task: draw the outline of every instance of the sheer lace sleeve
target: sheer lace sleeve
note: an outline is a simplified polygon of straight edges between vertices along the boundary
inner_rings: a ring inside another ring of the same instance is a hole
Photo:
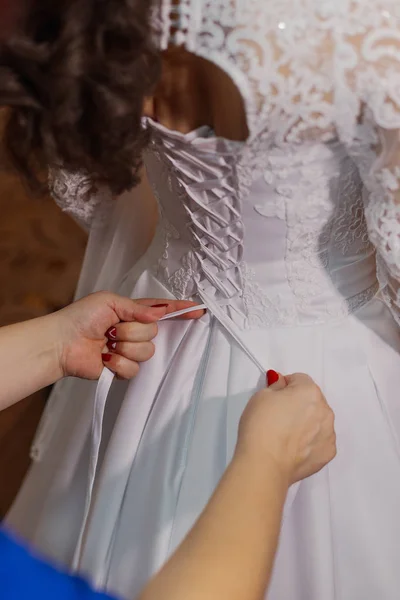
[[[348,20],[346,36],[341,37],[337,50],[339,111],[339,129],[360,169],[365,186],[365,208],[370,237],[377,250],[378,275],[384,297],[400,325],[400,3],[396,0],[363,0],[363,2],[354,2],[353,6],[358,9]]]
[[[377,250],[377,258],[378,276],[384,297],[400,326],[400,132],[380,129],[378,133],[381,148],[380,153],[369,172],[364,178],[366,186],[365,204],[366,208],[366,217],[369,229],[369,235]]]
[[[64,212],[70,215],[81,225],[86,229],[90,229],[94,216],[99,214],[106,206],[109,206],[112,200],[112,195],[108,187],[95,185],[91,180],[89,176],[82,173],[72,173],[60,168],[52,168],[49,172],[49,187],[51,194],[56,202]]]

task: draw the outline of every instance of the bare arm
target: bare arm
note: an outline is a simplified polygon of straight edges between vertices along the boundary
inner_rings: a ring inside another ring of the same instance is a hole
[[[281,378],[276,387],[258,394],[251,401],[242,420],[236,454],[209,503],[191,532],[171,559],[144,591],[138,600],[222,600],[262,600],[270,579],[279,536],[283,508],[289,486],[294,482],[315,473],[335,456],[335,439],[333,425],[333,416],[320,391],[306,376],[288,377],[289,386],[279,390],[285,380]]]
[[[63,376],[74,376],[94,380],[99,377],[105,364],[123,379],[130,379],[137,374],[140,362],[144,362],[152,357],[155,349],[151,343],[157,333],[157,321],[165,314],[195,306],[193,302],[153,299],[144,299],[136,301],[105,292],[101,292],[87,297],[54,314],[0,329],[0,411],[25,397],[55,382]],[[197,318],[202,316],[203,311],[194,311],[181,318]],[[108,340],[107,333],[112,328],[114,332]],[[124,342],[121,349],[120,341]]]
[[[261,600],[264,596],[272,568],[278,541],[283,507],[287,491],[287,484],[272,461],[264,464],[253,464],[242,457],[237,457],[229,467],[222,479],[212,499],[194,528],[169,563],[144,592],[139,600],[153,600],[160,598],[167,600],[219,600],[226,598],[233,600]]]
[[[43,317],[19,324],[0,328],[0,352],[1,374],[0,397],[0,411],[25,397],[57,381],[62,375],[60,365],[60,352],[57,340],[57,323],[55,318]]]
[[[138,600],[258,600],[262,600],[271,575],[278,539],[283,506],[288,487],[291,483],[314,473],[332,459],[335,453],[335,440],[332,414],[319,389],[304,375],[280,379],[272,389],[258,393],[251,400],[242,417],[235,456],[206,508],[195,526],[167,565],[145,590]],[[95,592],[80,579],[61,573],[28,553],[6,534],[0,531],[0,544],[3,550],[3,577],[6,597],[19,598],[27,589],[39,592],[45,598],[61,592],[70,599],[93,600],[106,597]],[[27,577],[20,579],[26,565]]]

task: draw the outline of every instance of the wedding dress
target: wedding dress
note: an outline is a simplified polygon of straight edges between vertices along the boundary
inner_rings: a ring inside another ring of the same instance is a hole
[[[113,201],[106,190],[94,190],[87,176],[62,172],[51,173],[54,196],[64,209],[90,226],[90,239],[77,295],[104,288],[135,297],[195,298],[209,309],[199,322],[167,321],[160,324],[156,355],[131,383],[114,382],[106,399],[111,376],[106,371],[99,384],[68,379],[57,386],[33,446],[35,461],[7,521],[46,554],[90,576],[95,584],[131,599],[174,550],[202,511],[234,451],[239,416],[251,394],[265,383],[265,369],[308,372],[320,384],[336,414],[339,455],[328,468],[291,490],[285,511],[282,534],[269,600],[398,600],[400,593],[400,292],[400,3],[396,0],[184,0],[177,6],[162,0],[154,8],[154,23],[161,50],[173,42],[217,65],[233,80],[244,100],[249,131],[246,143],[217,138],[207,126],[185,135],[145,119],[152,141],[144,159],[149,179],[159,204],[160,217],[155,237],[144,254],[136,208],[146,198],[145,184]]]

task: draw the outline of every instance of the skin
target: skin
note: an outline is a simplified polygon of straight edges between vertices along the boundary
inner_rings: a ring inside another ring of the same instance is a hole
[[[140,600],[195,600],[228,598],[232,600],[262,600],[270,580],[278,541],[283,508],[288,490],[292,483],[317,472],[335,456],[336,446],[333,415],[318,387],[305,375],[282,378],[269,390],[263,390],[252,398],[241,420],[237,448],[233,459],[205,510],[192,530],[166,565],[141,594]],[[243,102],[232,80],[215,66],[178,48],[163,54],[163,77],[153,97],[145,100],[144,113],[171,129],[187,133],[205,124],[213,128],[217,136],[242,141],[249,137]],[[140,359],[150,358],[154,350],[152,346],[154,321],[145,320],[140,334],[119,324],[113,369],[122,368],[125,360],[134,376]],[[60,372],[82,376],[82,360],[75,360],[85,348],[71,346],[62,363],[71,365]],[[91,377],[98,376],[100,344],[105,342],[104,336],[97,333],[96,361],[91,362]],[[143,344],[139,355],[134,353],[133,344]],[[219,98],[230,97],[228,105],[221,106]]]
[[[231,140],[245,141],[249,135],[243,99],[236,85],[228,75],[213,63],[188,52],[182,47],[171,47],[162,54],[162,76],[153,96],[144,100],[144,115],[172,130],[187,134],[201,126],[208,125],[214,130],[216,136]],[[151,240],[154,233],[158,217],[157,203],[149,187],[145,171],[142,175],[142,185],[147,191],[146,203],[142,203],[142,220],[147,225],[140,230],[148,232],[147,240]],[[221,98],[229,98],[229,102],[221,102]]]
[[[172,47],[163,54],[163,68],[161,80],[152,98],[146,99],[143,113],[169,128],[186,134],[203,125],[208,125],[214,129],[216,135],[228,139],[242,141],[246,140],[248,136],[248,131],[243,100],[236,86],[228,75],[212,63],[186,51],[181,47]],[[229,98],[229,103],[220,103],[223,97]]]
[[[219,600],[224,597],[233,600],[262,600],[270,580],[279,537],[283,508],[290,485],[317,472],[335,457],[336,449],[333,414],[318,386],[306,374],[280,377],[276,384],[255,394],[241,417],[235,454],[215,492],[196,524],[167,564],[145,589],[138,600]],[[167,307],[149,308],[154,300],[134,301],[106,293],[99,293],[88,297],[53,315],[0,330],[2,377],[0,407],[8,406],[24,395],[67,375],[97,379],[103,367],[102,350],[106,341],[104,329],[115,326],[117,338],[130,341],[121,342],[120,351],[127,345],[128,351],[117,356],[131,365],[147,358],[147,345],[156,332],[156,321],[166,313],[192,306],[194,310],[183,318],[199,318],[202,314],[192,303],[170,302]]]
[[[0,363],[2,367],[2,384],[0,388],[0,410],[66,376],[72,376],[95,380],[99,377],[105,364],[122,379],[130,379],[138,373],[140,363],[147,361],[153,356],[155,349],[152,341],[157,334],[157,321],[167,314],[196,305],[192,302],[156,299],[143,299],[136,301],[105,292],[99,292],[83,299],[54,314],[0,329]],[[198,318],[203,315],[203,311],[194,311],[180,318]],[[112,340],[108,340],[106,333],[111,327],[116,329]],[[155,304],[165,304],[165,307],[151,308]],[[111,355],[111,360],[104,361],[105,355]],[[109,348],[110,343],[117,342],[115,347]]]
[[[151,600],[162,596],[166,600],[191,600],[228,598],[232,600],[262,600],[269,582],[278,540],[283,507],[289,484],[314,474],[335,456],[336,450],[333,415],[315,384],[304,375],[280,379],[276,388],[285,389],[289,396],[267,396],[268,392],[261,392],[252,399],[242,418],[237,451],[212,499],[193,530],[172,559],[144,593],[141,600]],[[145,101],[145,114],[170,129],[186,134],[203,125],[209,125],[218,137],[245,142],[249,134],[243,101],[239,91],[229,76],[211,62],[198,58],[181,47],[168,49],[163,55],[163,75],[154,95]],[[305,403],[297,402],[303,391]],[[221,102],[221,98],[229,98],[229,102]]]
[[[228,598],[232,600],[262,600],[270,579],[278,540],[284,502],[290,485],[317,472],[335,456],[336,446],[333,415],[318,387],[307,376],[296,375],[281,379],[268,390],[261,391],[252,398],[241,420],[237,448],[233,459],[205,510],[192,530],[173,557],[142,593],[139,600],[195,600]],[[144,113],[171,129],[187,133],[202,125],[210,125],[218,136],[243,142],[249,135],[242,98],[233,81],[214,65],[178,47],[163,53],[163,77],[153,97],[145,100]],[[30,323],[29,328],[13,329],[14,340],[22,341],[25,332],[33,339],[41,339],[40,357],[32,371],[34,387],[51,383],[63,375],[98,377],[103,365],[101,355],[106,339],[96,325],[81,339],[87,325],[85,320],[76,322],[72,330],[66,322],[74,316],[66,311],[57,328],[54,321]],[[133,325],[118,324],[112,367],[122,376],[135,375],[139,362],[152,358],[155,323],[162,314],[131,312],[122,314],[112,302],[107,304],[101,323],[136,319]],[[21,357],[29,362],[35,355],[35,344],[28,342]],[[68,333],[64,351],[54,340],[54,331]],[[220,97],[229,97],[229,103],[221,104]],[[7,368],[14,369],[10,359]],[[23,384],[21,388],[26,396],[27,390]],[[30,366],[25,374],[30,379]]]
[[[333,459],[336,453],[336,440],[334,430],[334,417],[321,391],[310,378],[304,375],[293,375],[279,380],[275,385],[256,394],[250,401],[241,419],[237,447],[234,457],[209,503],[193,529],[172,558],[144,591],[139,600],[201,600],[222,600],[263,600],[272,572],[278,541],[284,503],[290,485],[317,472]]]

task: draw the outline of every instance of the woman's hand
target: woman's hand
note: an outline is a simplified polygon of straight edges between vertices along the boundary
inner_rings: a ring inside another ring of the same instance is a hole
[[[320,389],[309,376],[298,374],[284,377],[280,376],[277,382],[267,389],[259,392],[253,396],[243,414],[240,425],[237,452],[250,456],[251,460],[260,461],[272,460],[288,485],[315,474],[336,456],[336,438],[334,428],[334,415]]]
[[[140,599],[186,600],[190,599],[224,600],[263,599],[272,572],[286,496],[290,484],[317,471],[335,456],[335,439],[332,414],[320,390],[308,376],[294,375],[286,378],[277,376],[278,381],[268,389],[260,392],[251,399],[241,420],[236,454],[217,487],[210,501],[191,532],[157,577],[146,588]]]
[[[105,292],[99,292],[86,297],[68,306],[52,316],[57,322],[58,330],[60,367],[63,375],[92,379],[98,379],[105,365],[121,379],[129,379],[137,375],[140,363],[149,360],[154,354],[155,348],[152,340],[156,337],[158,330],[157,321],[167,314],[194,306],[194,311],[181,317],[183,319],[196,319],[201,317],[205,311],[195,310],[196,306],[193,302],[171,300],[149,299],[133,300]]]

